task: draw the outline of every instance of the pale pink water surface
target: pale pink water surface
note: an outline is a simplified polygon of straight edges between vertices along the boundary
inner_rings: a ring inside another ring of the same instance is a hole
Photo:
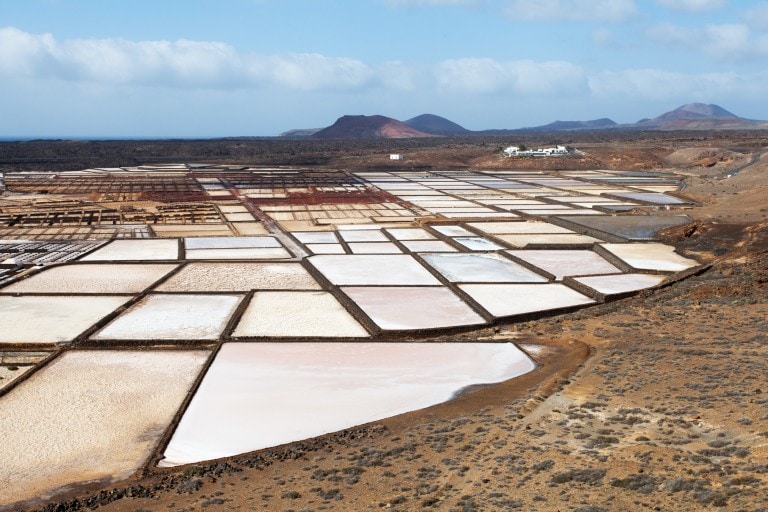
[[[449,400],[460,390],[468,386],[505,381],[531,371],[536,367],[523,351],[509,343],[225,343],[219,352],[166,448],[161,466],[173,466],[229,456],[309,438],[430,406]]]

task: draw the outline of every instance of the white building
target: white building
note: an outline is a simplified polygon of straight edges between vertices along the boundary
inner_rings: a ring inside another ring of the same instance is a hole
[[[525,156],[538,157],[546,157],[554,155],[563,155],[568,153],[568,149],[564,146],[559,145],[555,147],[521,150],[519,146],[510,146],[504,149],[503,153],[505,157],[521,157]]]
[[[390,160],[404,160],[404,155],[400,154],[390,154],[389,157]]]

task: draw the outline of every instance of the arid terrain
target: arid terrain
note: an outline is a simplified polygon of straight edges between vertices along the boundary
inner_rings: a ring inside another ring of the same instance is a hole
[[[627,298],[569,313],[432,338],[406,338],[415,341],[515,341],[540,365],[536,371],[503,384],[468,390],[451,402],[311,440],[211,462],[166,469],[148,469],[118,484],[90,484],[72,489],[55,503],[35,502],[10,510],[191,511],[206,510],[306,512],[325,510],[565,511],[694,510],[768,511],[768,135],[761,133],[657,133],[604,135],[560,133],[556,135],[536,134],[526,144],[566,143],[585,153],[560,159],[522,160],[500,158],[501,139],[431,139],[345,143],[341,141],[233,141],[168,143],[165,160],[162,143],[16,143],[0,146],[0,165],[6,169],[80,168],[89,158],[104,166],[153,161],[240,161],[250,158],[263,164],[317,163],[327,167],[360,170],[484,168],[567,170],[604,169],[665,171],[686,176],[683,195],[699,203],[685,211],[695,222],[663,232],[659,238],[706,265],[686,279]],[[406,154],[405,162],[389,162],[389,151]],[[109,157],[110,144],[119,148],[120,157]]]

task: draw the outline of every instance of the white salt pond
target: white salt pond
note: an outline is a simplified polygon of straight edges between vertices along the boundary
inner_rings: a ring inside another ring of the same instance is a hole
[[[584,305],[594,303],[594,300],[562,284],[464,284],[458,286],[493,316],[497,318]]]
[[[156,339],[177,340],[218,339],[228,320],[244,295],[204,295],[186,294],[158,295],[147,296],[115,319],[92,338],[97,340],[130,339],[151,340]]]
[[[137,293],[142,291],[177,267],[175,264],[72,264],[49,268],[27,279],[15,283],[0,290],[1,292],[20,293]]]
[[[58,343],[70,341],[130,299],[126,296],[99,295],[101,296],[23,296],[19,297],[5,296],[0,297],[0,343]]]
[[[659,243],[647,243],[613,244],[606,243],[601,246],[635,269],[643,270],[677,272],[697,266],[698,262],[694,260],[686,258],[676,253],[674,247]]]
[[[439,281],[433,276],[411,256],[402,255],[317,255],[306,259],[332,283],[338,285],[440,285]]]
[[[255,293],[233,333],[234,337],[368,337],[368,333],[340,303],[328,292],[296,292],[268,291]]]
[[[190,263],[155,289],[159,291],[185,292],[196,291],[238,291],[259,290],[315,290],[320,289],[319,285],[309,273],[298,263],[245,262],[239,263],[219,262],[201,263]]]
[[[151,239],[147,240],[114,240],[107,245],[88,255],[82,258],[81,261],[118,261],[159,260],[177,260],[179,251],[178,241],[174,239]]]
[[[642,274],[621,274],[617,275],[578,277],[574,280],[589,287],[601,294],[608,296],[631,292],[656,286],[660,284],[666,277],[662,275]]]
[[[468,325],[477,325],[485,323],[484,319],[474,311],[448,288],[444,287],[345,287],[341,290],[359,306],[372,321],[383,330],[408,330],[446,328]]]
[[[458,391],[473,385],[502,382],[532,371],[536,365],[514,344],[444,343],[225,343],[216,357],[167,446],[161,466],[175,466],[234,455],[305,439],[420,409],[450,400]]]
[[[129,477],[144,464],[172,419],[209,355],[208,351],[68,351],[0,399],[0,430],[3,434],[3,441],[0,445],[0,506],[34,498],[47,499],[59,488],[78,483],[96,480],[115,481]]]
[[[494,254],[457,253],[459,254],[422,254],[423,259],[447,279],[452,282],[547,282],[546,278],[505,257]]]
[[[587,250],[518,250],[506,252],[555,276],[555,280],[561,280],[567,276],[579,276],[599,274],[618,274],[622,271],[594,252]]]

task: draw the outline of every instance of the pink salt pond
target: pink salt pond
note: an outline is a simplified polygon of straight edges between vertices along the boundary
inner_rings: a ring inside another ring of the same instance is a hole
[[[484,323],[483,319],[446,287],[406,287],[345,287],[341,290],[354,301],[373,322],[383,330],[409,330],[447,328],[468,325],[476,325]]]
[[[174,466],[229,456],[301,440],[420,409],[447,401],[468,386],[501,382],[532,371],[536,365],[514,344],[448,343],[291,343],[226,343],[222,347],[186,411],[165,450],[160,466]]]

